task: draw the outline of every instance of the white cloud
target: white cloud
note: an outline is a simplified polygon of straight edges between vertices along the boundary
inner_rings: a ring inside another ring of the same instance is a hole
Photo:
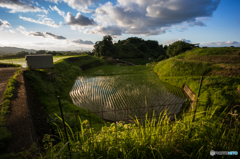
[[[1,20],[0,18],[0,27],[4,27],[9,28],[11,26],[9,22],[4,20]]]
[[[86,13],[92,13],[95,11],[87,8],[90,6],[93,6],[95,3],[96,2],[100,0],[45,0],[51,2],[52,2],[57,4],[62,2],[66,3],[72,8],[78,11],[80,11]]]
[[[17,33],[15,31],[10,29],[9,32],[13,33]]]
[[[96,9],[96,14],[94,14],[94,20],[100,25],[105,27],[117,25],[123,31],[122,33],[132,34],[155,35],[161,34],[172,27],[180,25],[184,23],[183,28],[187,29],[187,27],[198,26],[205,26],[204,22],[203,24],[204,19],[198,19],[201,17],[210,17],[218,6],[220,0],[195,0],[197,1],[189,0],[127,0],[118,0],[118,4],[114,5],[110,2],[105,3],[107,4],[102,5]]]
[[[76,17],[75,17],[69,12],[68,11],[66,18],[66,23],[69,25],[85,26],[90,26],[95,25],[95,21],[94,23],[93,19],[88,19],[90,18],[86,17],[80,13],[77,13]]]
[[[96,34],[107,35],[111,35],[116,36],[121,35],[122,31],[119,27],[115,26],[108,26],[106,27],[102,26],[98,26],[92,29],[88,29],[84,32],[90,34]]]
[[[65,12],[60,10],[59,9],[57,6],[53,6],[55,7],[48,6],[50,7],[52,11],[57,11],[57,13],[61,16],[65,18]]]
[[[221,42],[210,42],[202,44],[200,45],[203,46],[216,47],[231,46],[240,47],[240,42],[234,41],[228,41],[224,42],[225,41]]]
[[[41,17],[37,20],[27,17],[24,17],[20,15],[19,18],[24,20],[27,21],[40,24],[49,26],[57,28],[61,25],[57,24],[50,18],[44,17],[43,19],[43,16],[39,16]]]
[[[1,0],[0,3],[0,7],[9,9],[11,10],[10,13],[23,12],[43,12],[47,14],[49,12],[46,10],[42,7],[41,9],[37,7],[30,4],[28,4],[20,0]]]
[[[30,32],[26,31],[26,30],[23,26],[19,26],[17,29],[18,31],[27,36],[28,36]]]
[[[179,39],[175,39],[169,40],[165,42],[164,41],[164,45],[169,45],[177,41],[184,41],[188,43],[191,43],[191,40],[183,39],[185,38],[181,38]]]

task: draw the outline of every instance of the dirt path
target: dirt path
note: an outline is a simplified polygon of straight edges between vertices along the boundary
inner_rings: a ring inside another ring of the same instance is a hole
[[[10,113],[6,119],[7,120],[6,127],[11,131],[12,137],[10,141],[6,145],[5,150],[0,152],[0,154],[4,154],[15,153],[22,151],[28,150],[33,143],[38,144],[35,146],[40,146],[43,137],[45,133],[50,133],[47,122],[47,115],[39,100],[37,96],[27,81],[24,77],[24,72],[17,76],[17,82],[16,82],[14,94],[11,100],[10,109]],[[0,98],[1,100],[7,84],[8,79],[14,75],[16,68],[0,68]]]
[[[0,68],[0,106],[2,103],[2,98],[5,91],[8,80],[10,78],[13,76],[16,70],[16,68]]]
[[[10,114],[7,118],[7,125],[6,123],[7,128],[11,131],[12,135],[12,137],[10,141],[7,145],[6,153],[16,152],[14,153],[19,152],[27,149],[32,145],[33,141],[33,134],[31,128],[32,127],[30,119],[30,114],[28,109],[27,102],[26,90],[24,84],[23,76],[22,74],[17,76],[17,82],[15,87],[15,91],[13,97],[11,101],[10,110]]]

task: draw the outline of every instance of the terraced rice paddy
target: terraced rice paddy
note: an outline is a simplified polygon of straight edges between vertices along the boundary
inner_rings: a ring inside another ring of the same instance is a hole
[[[110,120],[127,120],[131,119],[130,116],[134,118],[137,116],[139,120],[144,118],[146,113],[152,114],[153,111],[158,114],[165,109],[169,109],[167,113],[176,114],[179,112],[182,105],[186,100],[185,96],[182,92],[181,88],[174,87],[175,94],[168,92],[169,86],[168,84],[167,88],[158,78],[153,71],[147,71],[135,74],[131,74],[104,76],[81,76],[76,79],[75,83],[70,92],[70,95],[72,99],[74,104],[78,106],[86,109],[92,112],[105,119]],[[129,67],[135,67],[134,65]]]

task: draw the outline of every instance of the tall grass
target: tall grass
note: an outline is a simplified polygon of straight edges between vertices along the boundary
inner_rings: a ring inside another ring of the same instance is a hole
[[[3,95],[1,107],[0,114],[0,145],[0,149],[4,148],[5,144],[11,139],[11,133],[7,128],[5,124],[6,124],[6,118],[7,116],[10,112],[10,106],[11,100],[13,96],[15,90],[15,86],[17,81],[17,76],[23,72],[17,68],[14,76],[9,79],[7,84],[6,89]]]
[[[121,122],[102,127],[101,131],[96,132],[91,127],[91,123],[85,119],[83,122],[79,116],[79,123],[80,129],[77,131],[72,131],[72,128],[66,124],[68,129],[68,143],[67,142],[61,127],[56,124],[61,142],[56,143],[48,134],[44,138],[46,153],[41,155],[44,158],[70,158],[70,153],[72,158],[104,158],[108,159],[115,158],[123,158],[127,159],[134,158],[140,158],[144,159],[151,158],[202,158],[211,158],[210,153],[211,150],[220,151],[235,151],[240,149],[240,122],[238,121],[239,113],[232,114],[232,122],[230,127],[224,124],[224,120],[214,118],[215,111],[212,112],[206,111],[197,112],[196,117],[202,119],[197,122],[192,122],[192,112],[187,112],[191,114],[185,114],[179,119],[176,118],[174,122],[171,122],[168,117],[165,118],[161,118],[163,115],[168,116],[167,111],[163,111],[158,115],[153,114],[151,119],[149,120],[146,113],[146,119],[144,124],[140,123],[136,117],[134,120],[134,124]],[[71,149],[69,153],[67,146],[67,144],[70,144]],[[233,156],[226,156],[226,158],[230,158]]]

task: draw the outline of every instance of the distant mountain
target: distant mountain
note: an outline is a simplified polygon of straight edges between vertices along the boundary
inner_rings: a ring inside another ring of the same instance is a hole
[[[0,47],[0,55],[9,54],[9,53],[12,54],[17,53],[23,51],[29,52],[30,54],[30,52],[34,53],[38,50],[28,49],[13,47]]]

